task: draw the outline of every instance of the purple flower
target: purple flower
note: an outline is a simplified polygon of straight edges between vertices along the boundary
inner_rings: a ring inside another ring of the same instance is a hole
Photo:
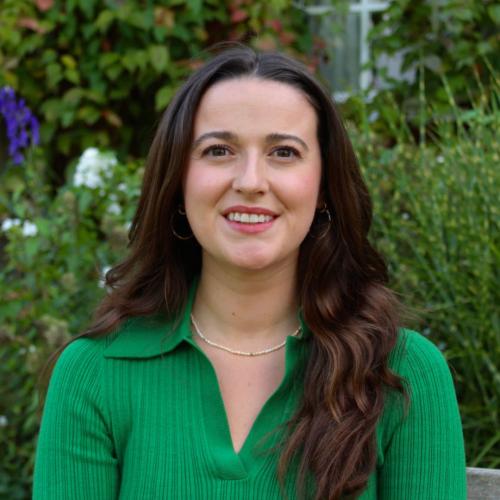
[[[21,151],[31,145],[37,145],[39,142],[39,122],[26,105],[24,99],[17,99],[13,89],[7,86],[0,89],[0,114],[3,118],[5,125],[8,142],[8,153],[15,165],[20,164],[25,160]]]

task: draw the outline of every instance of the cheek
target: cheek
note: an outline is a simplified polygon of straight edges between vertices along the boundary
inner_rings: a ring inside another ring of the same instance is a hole
[[[210,198],[210,195],[214,189],[214,181],[213,176],[210,175],[202,169],[194,167],[190,167],[187,172],[183,188],[184,199],[186,206],[194,206]]]
[[[320,183],[320,174],[315,171],[305,174],[297,178],[290,187],[289,191],[291,196],[290,198],[296,206],[300,208],[304,215],[311,213],[311,218],[313,215],[317,205]]]
[[[201,226],[206,225],[208,220],[214,218],[218,212],[219,203],[224,194],[227,190],[227,181],[221,170],[213,169],[203,166],[193,165],[188,169],[185,180],[184,187],[184,202],[188,218],[190,222],[193,226]]]

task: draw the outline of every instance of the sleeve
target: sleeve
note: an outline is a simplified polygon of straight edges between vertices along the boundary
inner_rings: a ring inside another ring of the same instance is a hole
[[[452,377],[445,359],[437,347],[424,337],[416,332],[407,331],[406,352],[402,358],[399,373],[406,380],[411,400],[406,417],[401,412],[391,415],[392,424],[387,442],[384,444],[383,463],[378,472],[378,498],[382,500],[422,500],[426,499],[441,500],[466,500],[466,473],[464,443],[461,421]]]
[[[109,500],[117,498],[119,488],[118,465],[112,440],[106,422],[102,389],[102,354],[98,348],[98,343],[92,339],[81,338],[76,340],[67,346],[58,359],[51,377],[44,408],[36,451],[33,491],[33,500]]]

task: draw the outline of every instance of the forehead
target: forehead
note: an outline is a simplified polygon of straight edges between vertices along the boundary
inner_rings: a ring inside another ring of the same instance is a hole
[[[255,77],[243,77],[220,81],[210,87],[202,97],[196,114],[194,128],[195,135],[205,132],[205,129],[231,129],[235,127],[241,128],[245,131],[265,130],[273,132],[284,132],[309,133],[316,134],[317,114],[305,94],[297,88],[289,84]]]

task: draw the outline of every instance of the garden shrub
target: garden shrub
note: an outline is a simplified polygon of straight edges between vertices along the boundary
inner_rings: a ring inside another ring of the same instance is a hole
[[[471,109],[480,94],[494,92],[496,75],[500,71],[498,26],[500,22],[500,6],[496,0],[471,1],[467,0],[451,0],[427,2],[416,2],[409,0],[391,0],[387,9],[374,15],[374,26],[369,35],[369,39],[372,50],[372,68],[376,73],[378,83],[389,84],[391,94],[403,109],[407,120],[414,128],[418,127],[421,91],[425,91],[426,101],[432,103],[434,116],[428,115],[430,121],[439,116],[447,115],[450,109],[448,95],[451,90],[457,105],[465,109]],[[382,55],[393,57],[397,54],[402,54],[402,71],[412,70],[416,73],[413,81],[391,78],[386,72],[376,68],[376,60]],[[386,93],[381,92],[379,97]]]
[[[48,174],[52,183],[62,184],[68,161],[87,147],[113,148],[122,157],[129,155],[141,158],[148,149],[155,122],[177,88],[198,63],[202,50],[216,42],[227,40],[250,40],[254,46],[269,48],[276,47],[305,53],[311,38],[307,31],[303,12],[292,7],[291,0],[252,1],[248,0],[160,0],[150,1],[92,0],[2,0],[2,28],[0,32],[0,86],[8,85],[21,92],[28,104],[41,121],[41,137],[50,167]]]
[[[117,161],[115,154],[91,148],[86,150],[71,170],[68,182],[60,188],[54,200],[50,197],[47,189],[40,185],[38,172],[43,158],[33,158],[25,166],[24,181],[10,199],[10,209],[15,216],[1,220],[0,245],[4,244],[0,274],[0,378],[2,382],[0,397],[0,498],[16,499],[29,498],[35,442],[38,426],[36,382],[50,353],[83,329],[90,320],[92,310],[104,293],[103,273],[122,256],[126,247],[128,230],[138,199],[143,168],[136,162],[124,164]]]
[[[453,121],[443,120],[437,124],[438,139],[431,143],[414,144],[410,131],[404,132],[404,117],[400,117],[400,129],[393,123],[393,129],[400,139],[394,147],[387,149],[385,142],[371,132],[367,122],[364,133],[358,133],[356,144],[366,179],[373,197],[375,215],[372,239],[388,261],[394,287],[401,295],[403,302],[413,310],[418,320],[411,325],[440,347],[451,365],[463,422],[468,466],[500,467],[500,430],[498,426],[500,402],[500,310],[500,205],[498,195],[500,191],[500,147],[497,136],[500,125],[500,112],[494,100],[493,109],[477,107],[468,113],[454,107],[456,115]]]

